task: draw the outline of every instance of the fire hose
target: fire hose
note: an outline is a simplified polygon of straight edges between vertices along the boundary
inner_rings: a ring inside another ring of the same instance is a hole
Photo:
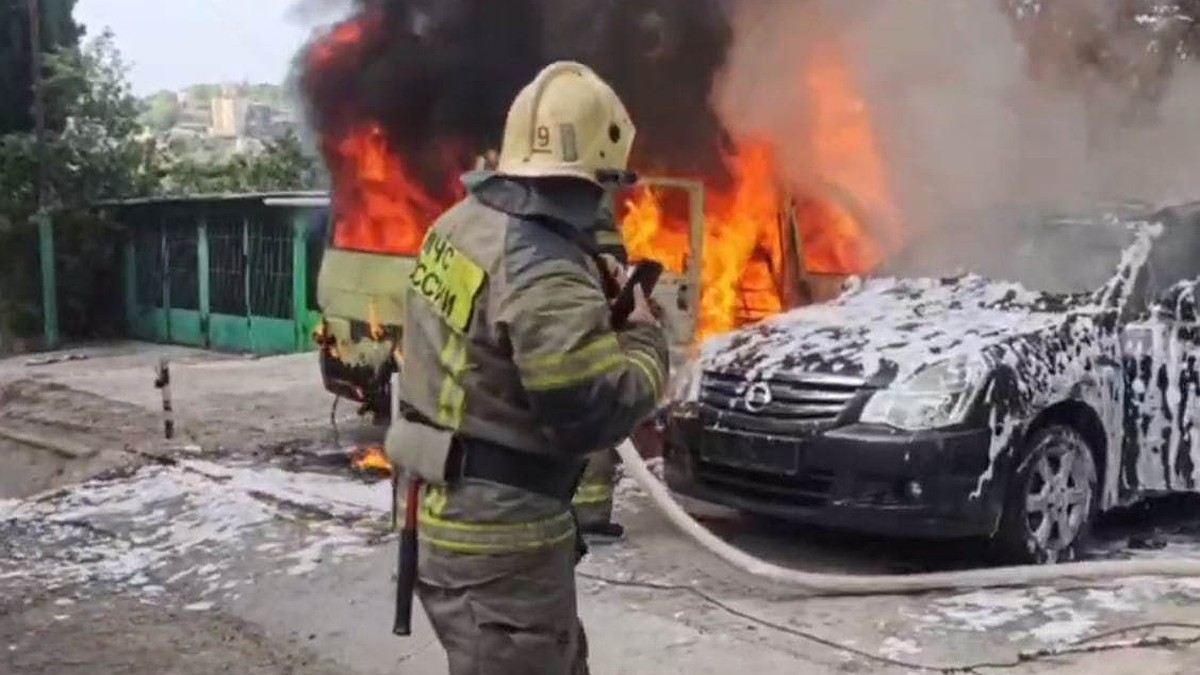
[[[763,561],[727,543],[695,520],[674,500],[666,486],[651,473],[631,441],[626,440],[616,448],[625,468],[648,494],[655,505],[673,525],[703,548],[744,573],[775,583],[799,589],[812,596],[834,596],[908,594],[938,591],[1051,584],[1094,582],[1134,577],[1200,577],[1200,559],[1168,559],[1085,562],[1050,565],[1033,565],[902,575],[860,575],[815,573],[782,567]]]

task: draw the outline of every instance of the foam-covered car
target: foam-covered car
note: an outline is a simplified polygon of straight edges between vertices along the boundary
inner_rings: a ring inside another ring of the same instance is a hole
[[[1075,558],[1096,513],[1156,494],[1200,489],[1200,330],[1195,297],[1200,274],[1200,204],[1118,217],[1034,219],[1005,228],[947,233],[897,256],[881,274],[851,282],[838,300],[791,311],[751,328],[711,339],[679,382],[666,416],[665,479],[679,493],[754,513],[871,533],[939,538],[984,537],[1009,561],[1052,562]],[[946,268],[953,259],[973,274]]]

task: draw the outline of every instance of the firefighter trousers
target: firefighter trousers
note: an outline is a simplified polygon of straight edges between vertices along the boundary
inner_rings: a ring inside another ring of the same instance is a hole
[[[575,571],[578,555],[576,541],[568,540],[535,551],[498,555],[454,553],[428,545],[421,546],[419,558],[420,579],[416,590],[439,640],[448,655],[449,675],[589,675],[586,637],[577,615]]]

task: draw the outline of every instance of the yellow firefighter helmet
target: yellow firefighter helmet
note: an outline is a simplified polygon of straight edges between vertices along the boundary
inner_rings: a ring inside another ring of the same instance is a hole
[[[613,89],[590,68],[577,62],[561,61],[548,66],[516,96],[508,114],[497,170],[501,174],[525,177],[578,177],[595,183],[630,182],[633,178],[626,169],[636,130],[624,105]]]

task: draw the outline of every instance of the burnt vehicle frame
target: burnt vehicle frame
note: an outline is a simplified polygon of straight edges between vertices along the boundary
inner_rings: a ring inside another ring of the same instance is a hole
[[[1200,333],[1195,300],[1200,271],[1200,203],[1089,225],[1131,232],[1114,275],[1090,293],[1053,294],[968,275],[942,279],[868,279],[832,303],[798,310],[709,342],[689,372],[682,374],[665,417],[666,479],[678,493],[754,513],[866,533],[937,538],[988,537],[1005,560],[1048,563],[1076,557],[1096,513],[1158,494],[1197,490],[1200,485],[1200,368]],[[942,424],[892,417],[880,400],[901,396],[914,381],[937,376],[939,382],[966,381]],[[884,310],[900,308],[900,315],[860,316],[854,299],[875,291]],[[897,331],[875,336],[888,321],[906,326],[908,342],[896,342]],[[877,366],[866,367],[868,349],[878,352]],[[971,323],[955,330],[954,317]],[[921,303],[937,316],[922,316]]]

